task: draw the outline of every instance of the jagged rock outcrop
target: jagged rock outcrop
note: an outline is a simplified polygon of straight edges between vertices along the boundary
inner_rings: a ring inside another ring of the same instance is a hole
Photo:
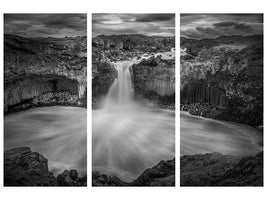
[[[199,103],[203,104],[208,103],[218,110],[212,118],[227,120],[244,123],[254,126],[261,126],[263,122],[263,116],[262,114],[263,108],[263,36],[255,35],[253,36],[230,36],[220,37],[216,39],[205,39],[201,40],[187,39],[181,39],[181,86],[180,90],[181,98],[181,104],[194,104]]]
[[[92,67],[92,94],[93,100],[105,95],[108,93],[109,89],[117,76],[117,71],[114,65],[108,59],[104,58],[97,62],[93,62]]]
[[[50,171],[49,173],[48,164],[48,160],[44,156],[37,152],[32,152],[30,148],[26,147],[21,147],[13,149],[4,151],[4,186],[86,186],[87,182],[86,177],[79,177],[77,170],[69,170],[71,171],[66,170],[56,178],[54,176]]]
[[[110,175],[102,174],[95,172],[92,173],[92,182],[93,186],[175,186],[175,159],[171,160],[165,161],[160,161],[157,165],[151,168],[147,169],[135,180],[129,183],[121,181],[118,177]]]
[[[57,178],[57,184],[60,186],[86,186],[87,184],[87,178],[86,176],[82,177],[79,177],[78,174],[77,170],[65,170],[65,171],[58,175]]]
[[[259,152],[256,156],[237,156],[225,155],[218,153],[208,153],[203,155],[199,154],[193,155],[185,155],[181,157],[180,164],[180,176],[181,186],[263,186],[263,152]]]
[[[34,98],[50,93],[57,95],[60,92],[68,92],[78,97],[79,100],[75,103],[78,106],[87,106],[83,103],[86,101],[86,82],[87,59],[86,50],[86,37],[66,38],[25,38],[13,35],[5,35],[4,40],[4,77],[5,99],[4,97],[5,112],[12,111],[13,106],[24,108],[28,108],[29,106],[23,104],[31,104]],[[68,104],[66,100],[65,104]]]
[[[175,59],[164,60],[159,56],[157,57],[152,57],[146,60],[144,59],[137,64],[132,65],[132,77],[135,93],[143,95],[145,97],[158,102],[158,104],[167,105],[174,105],[175,97]]]

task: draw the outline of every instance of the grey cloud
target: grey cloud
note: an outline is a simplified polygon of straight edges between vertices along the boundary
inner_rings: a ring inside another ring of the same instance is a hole
[[[21,35],[21,31],[25,30],[25,35],[29,37],[47,37],[47,35],[54,37],[75,36],[82,36],[86,35],[87,30],[86,14],[4,14],[4,21],[5,33]]]
[[[145,15],[141,15],[137,17],[135,21],[138,22],[152,22],[167,21],[172,20],[176,17],[175,16],[174,14],[143,14]]]
[[[181,36],[189,37],[194,38],[213,38],[218,37],[224,35],[244,35],[259,34],[263,34],[262,14],[182,14],[181,17]]]

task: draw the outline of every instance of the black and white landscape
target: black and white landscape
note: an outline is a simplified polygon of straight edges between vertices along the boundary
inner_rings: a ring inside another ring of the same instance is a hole
[[[175,180],[175,81],[175,14],[93,14],[92,51],[92,105],[93,109],[92,124],[92,162],[93,166],[92,182],[93,186],[175,186]]]
[[[181,103],[180,107],[181,113],[181,142],[181,163],[180,170],[181,186],[263,186],[263,14],[181,14],[180,41],[181,84],[180,91]]]
[[[4,186],[87,186],[87,143],[86,129],[87,123],[86,116],[87,101],[86,97],[87,89],[87,80],[86,76],[87,64],[86,14],[4,14],[4,21],[4,137]]]

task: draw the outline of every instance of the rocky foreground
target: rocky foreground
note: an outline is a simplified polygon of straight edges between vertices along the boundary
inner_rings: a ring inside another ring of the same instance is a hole
[[[87,176],[79,177],[77,170],[66,170],[62,173],[55,177],[53,173],[49,172],[48,165],[48,160],[41,154],[36,152],[32,152],[30,148],[26,147],[22,147],[4,151],[4,186],[87,186]]]
[[[175,159],[171,160],[165,161],[160,161],[157,165],[151,168],[146,169],[137,179],[129,183],[121,181],[118,177],[111,175],[102,174],[98,172],[93,172],[92,175],[92,185],[95,186],[175,186]]]
[[[203,155],[199,154],[195,155],[185,155],[181,157],[180,164],[180,182],[181,186],[263,186],[263,151],[254,156],[244,156],[246,157],[239,156],[223,155],[219,153],[208,153]]]

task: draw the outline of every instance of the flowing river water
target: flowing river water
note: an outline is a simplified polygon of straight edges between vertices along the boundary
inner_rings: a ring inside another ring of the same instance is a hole
[[[67,169],[77,169],[80,175],[85,175],[87,167],[87,134],[86,136],[87,128],[86,109],[82,108],[54,106],[55,107],[46,107],[36,108],[7,115],[4,118],[4,148],[9,149],[19,147],[30,147],[34,151],[38,152],[45,156],[49,161],[48,165],[50,170],[56,175]]]
[[[135,61],[125,61],[116,63],[116,67],[118,71],[118,77],[114,82],[109,91],[105,100],[104,100],[102,109],[97,110],[93,110],[93,114],[92,123],[93,127],[92,146],[93,170],[115,175],[124,181],[131,181],[136,178],[146,169],[152,167],[162,160],[173,159],[175,155],[175,116],[173,111],[152,109],[134,100],[134,96],[129,68]]]

